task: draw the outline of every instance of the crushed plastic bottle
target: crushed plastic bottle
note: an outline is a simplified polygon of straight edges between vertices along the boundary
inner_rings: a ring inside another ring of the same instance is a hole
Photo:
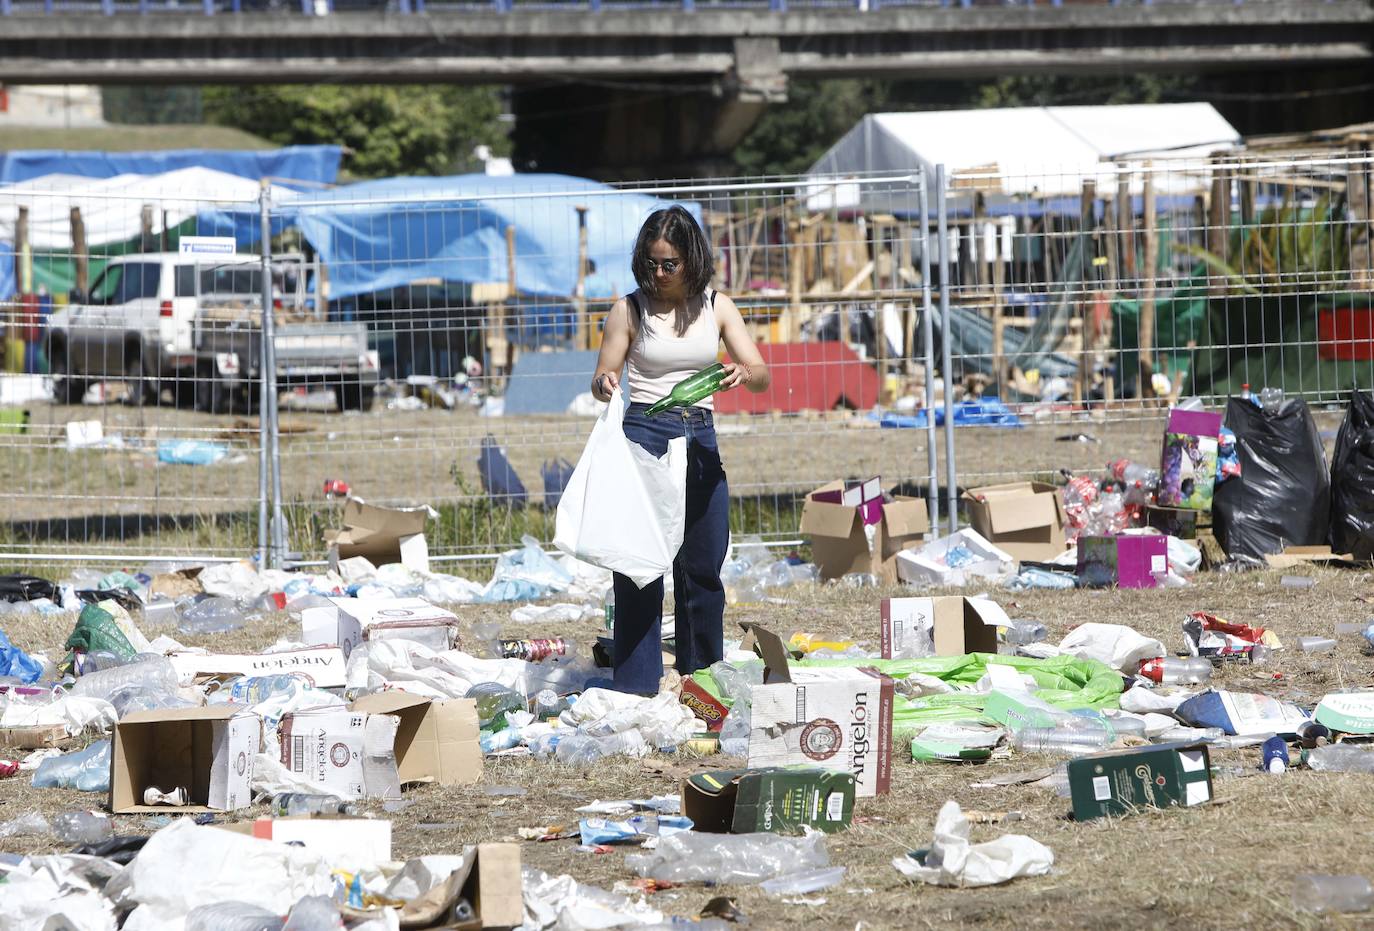
[[[505,713],[512,711],[523,711],[527,708],[525,698],[510,688],[499,683],[490,681],[473,684],[464,697],[475,699],[481,729],[493,731],[505,728]]]
[[[32,811],[13,819],[0,824],[0,838],[10,837],[44,835],[52,832],[52,826],[43,815],[36,811]]]
[[[1281,577],[1280,582],[1282,587],[1293,589],[1306,589],[1314,587],[1316,583],[1316,579],[1310,576],[1291,576],[1287,575]]]
[[[839,884],[843,880],[846,868],[842,866],[834,866],[787,874],[760,883],[760,889],[767,894],[776,896],[785,895],[802,895],[823,890]]]
[[[559,762],[576,766],[589,765],[605,757],[621,755],[636,757],[643,757],[650,749],[642,734],[635,728],[601,737],[596,737],[585,734],[572,734],[564,737],[556,744],[555,757]]]
[[[291,910],[285,922],[280,931],[341,931],[344,927],[342,918],[335,903],[326,896],[308,896],[301,899]],[[363,902],[359,901],[354,907],[362,907]]]
[[[1196,684],[1208,682],[1213,672],[1211,662],[1203,657],[1160,657],[1142,661],[1137,674],[1144,678],[1160,684]]]
[[[537,720],[541,721],[558,715],[569,707],[568,701],[560,696],[553,689],[540,689],[531,701],[531,711]]]
[[[1042,622],[1020,618],[1020,620],[1014,620],[1005,629],[1005,639],[1007,643],[1017,645],[1027,645],[1044,641],[1047,636],[1047,628]]]
[[[1298,646],[1300,651],[1304,653],[1313,653],[1326,652],[1334,649],[1336,645],[1336,640],[1332,638],[1312,636],[1298,637]]]
[[[71,690],[71,694],[108,700],[117,692],[130,687],[146,688],[158,692],[175,692],[179,684],[179,678],[170,660],[164,656],[144,655],[132,662],[101,669],[79,677]]]
[[[724,720],[719,736],[721,754],[735,756],[747,756],[750,730],[750,705],[737,700]]]
[[[1301,874],[1295,877],[1292,893],[1293,906],[1297,911],[1323,913],[1330,912],[1342,913],[1367,911],[1374,906],[1374,888],[1365,877],[1354,875]]]
[[[831,866],[822,834],[818,832],[804,837],[788,837],[769,833],[713,834],[687,831],[662,837],[654,851],[625,857],[625,864],[641,876],[672,882],[708,882],[718,884],[751,884],[781,876],[822,869]]]
[[[1374,749],[1365,749],[1345,743],[1338,743],[1313,748],[1307,755],[1307,764],[1312,770],[1322,772],[1354,772],[1374,774]]]
[[[1283,404],[1285,397],[1283,389],[1276,387],[1268,386],[1261,389],[1258,396],[1259,405],[1266,412],[1271,413],[1276,411]]]
[[[108,791],[111,763],[111,740],[106,739],[95,742],[83,750],[71,752],[43,760],[34,774],[32,785],[37,788],[72,788],[84,791]]]
[[[281,931],[284,922],[284,918],[258,906],[242,901],[227,901],[196,906],[186,917],[186,931]]]
[[[196,602],[183,610],[177,629],[180,633],[199,635],[230,632],[240,628],[246,623],[246,619],[235,600],[222,596],[212,596]]]
[[[1104,749],[1114,741],[1115,735],[1111,728],[1083,718],[1083,723],[1056,727],[1027,727],[1011,732],[1011,742],[1013,747],[1023,752],[1073,756],[1084,755]]]
[[[76,844],[97,844],[109,838],[113,832],[111,820],[108,816],[92,811],[74,811],[55,815],[51,821],[52,831],[63,843]]]
[[[273,814],[279,817],[320,814],[357,816],[360,812],[357,806],[333,795],[299,792],[277,793],[271,798],[270,807]]]

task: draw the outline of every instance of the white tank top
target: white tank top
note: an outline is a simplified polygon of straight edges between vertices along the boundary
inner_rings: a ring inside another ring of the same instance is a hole
[[[631,403],[652,404],[668,394],[677,383],[717,361],[719,354],[720,335],[713,308],[714,291],[708,289],[704,295],[702,311],[681,336],[676,333],[673,316],[645,313],[637,329],[627,357],[630,398]],[[637,290],[632,296],[647,311],[649,298]],[[712,396],[708,395],[696,407],[713,409]],[[630,303],[630,313],[637,316],[633,299]]]

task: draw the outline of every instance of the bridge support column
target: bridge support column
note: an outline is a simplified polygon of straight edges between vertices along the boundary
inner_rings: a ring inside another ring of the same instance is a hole
[[[514,89],[515,161],[520,170],[559,172],[612,181],[731,174],[732,152],[769,104],[786,101],[787,79],[778,66],[779,45],[776,39],[734,38],[733,65],[725,75],[667,81],[648,77],[642,82],[577,83]]]

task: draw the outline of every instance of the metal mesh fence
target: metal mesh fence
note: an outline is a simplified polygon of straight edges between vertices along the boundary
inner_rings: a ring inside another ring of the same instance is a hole
[[[517,189],[494,178],[402,180],[308,192],[185,175],[127,187],[48,182],[0,188],[0,273],[7,355],[0,381],[0,551],[8,559],[263,555],[273,562],[322,557],[325,529],[338,525],[342,485],[372,504],[431,506],[430,551],[442,560],[486,558],[529,536],[552,539],[556,496],[588,436],[597,407],[588,394],[605,317],[615,299],[635,288],[628,257],[649,212],[677,202],[695,212],[715,251],[714,287],[734,298],[773,375],[767,392],[717,395],[717,428],[732,495],[732,528],[776,542],[795,541],[804,494],[833,479],[881,476],[885,487],[916,496],[942,494],[937,511],[947,522],[955,488],[1102,467],[1109,458],[1155,459],[1166,405],[1194,393],[1213,406],[1248,384],[1335,406],[1351,387],[1374,384],[1374,317],[1370,307],[1368,152],[1232,153],[1077,166],[1024,177],[1003,171],[669,182],[611,188],[553,175],[524,178]]]

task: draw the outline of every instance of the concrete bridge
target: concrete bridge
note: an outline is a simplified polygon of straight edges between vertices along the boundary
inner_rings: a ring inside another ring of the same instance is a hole
[[[1143,71],[1264,74],[1286,69],[1368,71],[1374,5],[1366,0],[1273,0],[994,6],[898,5],[862,0],[862,7],[800,7],[782,0],[749,0],[720,7],[698,0],[617,6],[599,1],[510,7],[511,0],[461,6],[400,0],[401,6],[304,15],[315,3],[275,10],[241,10],[238,0],[216,0],[174,8],[109,0],[78,14],[52,4],[0,1],[0,81],[11,83],[186,83],[450,82],[513,85],[518,146],[542,167],[626,178],[696,172],[713,158],[724,158],[768,104],[786,99],[788,81],[844,77],[898,77],[909,80],[981,79],[1027,73],[1108,74]]]

